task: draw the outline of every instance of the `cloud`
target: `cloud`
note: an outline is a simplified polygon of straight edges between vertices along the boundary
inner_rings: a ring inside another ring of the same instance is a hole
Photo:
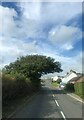
[[[14,8],[12,8],[4,7],[0,6],[0,11],[2,18],[0,20],[1,25],[0,23],[1,28],[0,31],[2,31],[5,36],[18,37],[19,39],[22,38],[32,37],[34,38],[39,36],[43,37],[44,35],[46,38],[45,32],[45,30],[47,35],[48,33],[47,27],[48,28],[50,29],[49,26],[51,27],[55,24],[61,24],[65,23],[68,19],[70,19],[75,15],[76,15],[81,12],[80,5],[76,4],[76,3],[71,4],[61,3],[38,3],[30,2],[24,3],[26,2],[19,2],[21,3],[17,3],[18,10],[19,8],[21,12],[21,16],[18,16],[18,15]],[[68,8],[68,11],[65,14],[65,12]],[[70,9],[69,11],[68,6]],[[73,12],[70,11],[73,10]],[[14,19],[15,18],[17,19]]]
[[[13,9],[7,8],[9,7],[4,7],[0,6],[0,16],[1,14],[0,21],[0,34],[6,36],[14,36],[17,32],[16,31],[17,27],[14,20],[14,17],[17,17],[17,14],[15,10]]]
[[[70,71],[70,69],[72,69],[80,73],[81,72],[82,73],[83,72],[82,67],[83,62],[82,64],[82,56],[83,58],[82,54],[82,50],[81,52],[77,52],[77,54],[75,54],[75,55],[70,57],[59,54],[54,51],[53,51],[46,53],[45,51],[44,55],[45,55],[53,57],[55,60],[61,62],[62,67],[63,71],[64,72],[51,74],[49,75],[53,75],[53,76],[58,74],[59,76],[59,74],[62,75],[63,75]]]
[[[48,49],[48,46],[47,45],[43,47],[46,49],[41,48],[43,49],[39,49],[42,50],[42,54],[48,56],[49,58],[49,56],[55,59],[55,61],[59,61],[61,63],[63,71],[62,73],[55,73],[56,76],[56,74],[65,75],[63,74],[68,73],[66,72],[71,70],[69,69],[72,69],[78,72],[81,72],[82,74],[82,68],[83,60],[82,62],[83,56],[83,55],[82,51],[76,51],[74,55],[72,56],[68,56],[63,54],[59,54],[61,53],[56,50],[58,49],[54,49],[52,48]]]
[[[78,3],[29,3],[19,2],[21,3],[17,3],[18,10],[19,8],[21,13],[19,17],[18,14],[15,10],[16,9],[12,8],[4,7],[0,6],[0,15],[2,16],[0,19],[0,56],[2,57],[0,60],[0,62],[2,66],[7,64],[15,60],[19,56],[31,54],[40,54],[53,57],[54,58],[62,63],[62,68],[63,68],[65,72],[74,67],[75,70],[75,68],[80,70],[81,72],[81,61],[80,63],[81,58],[79,56],[79,51],[78,53],[78,57],[76,54],[74,57],[70,57],[62,55],[59,53],[56,47],[53,48],[53,45],[59,45],[59,49],[61,46],[61,48],[66,50],[70,50],[74,48],[74,44],[79,37],[81,32],[79,28],[70,26],[65,26],[66,22],[81,12],[81,5],[80,3],[76,4]],[[73,62],[70,61],[74,60],[73,61]],[[77,66],[78,64],[78,68]]]
[[[62,3],[58,2],[56,3],[54,2],[50,3],[44,3],[43,2],[41,11],[42,17],[43,22],[47,24],[47,23],[51,23],[56,25],[59,24],[63,24],[67,22],[67,21],[75,16],[80,13],[82,13],[81,6],[82,8],[82,4],[80,2],[79,4],[75,3],[70,3],[72,2],[68,3],[66,2],[64,3],[60,2]]]
[[[29,21],[23,18],[23,17],[18,19],[18,15],[16,11],[15,12],[14,8],[11,8],[0,6],[0,15],[1,13],[0,22],[0,35],[7,37],[12,37],[10,38],[14,37],[20,39],[27,37],[29,34],[31,36],[35,31],[34,30],[36,29],[33,30],[34,27],[35,29],[35,23],[32,22],[34,21]],[[20,19],[22,20],[19,20]]]
[[[0,62],[2,65],[3,66],[5,64],[7,64],[15,60],[16,60],[17,57],[24,55],[37,53],[38,49],[38,45],[37,45],[36,41],[28,42],[29,43],[22,41],[24,40],[20,40],[13,38],[11,38],[7,37],[9,38],[5,37],[7,38],[3,37],[1,38],[0,36],[0,50],[1,62]]]
[[[0,57],[1,55],[0,66],[4,67],[2,66],[6,64],[7,64],[13,61],[19,56],[30,54],[34,54],[38,52],[38,46],[36,40],[34,39],[31,41],[29,41],[28,37],[29,37],[36,35],[35,33],[35,29],[32,29],[35,27],[36,28],[35,22],[34,24],[33,21],[28,21],[27,23],[27,19],[21,18],[21,20],[16,20],[13,18],[18,18],[17,12],[12,8],[11,8],[0,6],[0,13],[2,17],[0,17]],[[29,27],[27,26],[29,23]],[[26,38],[27,40],[24,39]]]
[[[31,16],[31,12],[33,11],[29,10],[30,8],[27,10],[30,11],[29,15],[29,19],[27,15],[27,19],[26,17],[27,13],[26,13],[27,11],[23,13],[22,11],[23,15],[22,16],[18,16],[18,14],[15,10],[14,8],[11,8],[0,6],[0,15],[1,13],[0,22],[0,35],[7,37],[12,37],[10,38],[14,37],[20,39],[24,39],[30,37],[34,37],[32,38],[38,37],[38,35],[40,36],[42,32],[40,33],[39,27],[40,28],[38,21],[36,20],[37,18],[36,14],[35,12],[35,16],[33,12]],[[36,17],[36,19],[31,19],[33,16],[33,18]],[[37,5],[36,8],[37,10]]]
[[[64,44],[62,47],[63,49],[70,50],[74,48],[73,45],[69,44]]]
[[[81,36],[82,33],[80,29],[76,27],[69,26],[63,25],[59,26],[54,27],[56,28],[51,29],[51,31],[49,33],[49,41],[50,39],[51,43],[56,44],[59,46],[61,46],[61,48],[64,48],[62,49],[68,50],[73,49],[73,45],[75,41],[76,43],[81,37],[82,39],[82,34]]]
[[[51,25],[65,24],[68,20],[72,19],[72,18],[80,13],[82,13],[82,8],[81,10],[82,4],[80,3],[74,3],[70,2],[68,3],[64,2],[66,3],[55,2],[57,3],[53,2],[49,2],[51,3],[47,2],[47,3],[45,2],[41,3],[43,2],[26,2],[26,3],[21,2],[17,4],[17,5],[21,11],[22,12],[22,16],[25,20],[25,18],[28,20],[30,20],[34,22],[38,21],[36,22],[42,27],[40,27],[41,29],[50,24]]]
[[[21,5],[18,7],[20,7],[24,18],[25,16],[27,19],[34,20],[39,20],[40,18],[40,14],[41,16],[40,11],[40,4],[42,3],[37,2],[39,3],[31,2],[27,3],[23,2],[25,3],[21,2],[19,2],[21,3],[17,5]]]

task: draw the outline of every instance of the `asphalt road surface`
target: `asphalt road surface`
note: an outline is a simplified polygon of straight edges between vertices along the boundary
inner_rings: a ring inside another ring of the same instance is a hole
[[[56,89],[52,89],[50,83],[50,81],[46,81],[45,84],[45,86],[43,86],[41,91],[40,92],[40,93],[33,97],[33,99],[25,104],[25,106],[23,107],[12,116],[12,118],[64,118],[62,119],[67,120],[67,118],[82,118],[82,103],[69,96],[66,94],[64,94],[61,90],[54,88]]]

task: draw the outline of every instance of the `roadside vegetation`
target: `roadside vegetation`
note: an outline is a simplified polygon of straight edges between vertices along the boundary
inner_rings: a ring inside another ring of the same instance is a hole
[[[75,85],[71,83],[67,83],[65,86],[64,90],[68,91],[69,92],[74,92],[75,91],[74,86]]]
[[[78,82],[74,85],[75,93],[76,94],[80,96],[80,97],[84,99],[84,82]]]
[[[56,88],[57,87],[59,86],[59,83],[55,82],[51,82],[51,86]]]
[[[75,84],[69,83],[67,83],[64,89],[65,91],[70,92],[71,92],[78,95],[79,96],[84,99],[84,82],[76,82]]]
[[[28,56],[23,57],[17,58],[18,59],[14,62],[10,63],[10,64],[5,66],[2,71],[2,97],[3,103],[2,101],[3,112],[2,110],[3,114],[3,117],[7,117],[6,116],[7,111],[11,111],[12,113],[11,109],[11,105],[17,106],[15,104],[18,99],[20,100],[26,97],[26,96],[30,96],[29,97],[33,94],[39,91],[41,87],[41,76],[47,74],[47,73],[62,72],[61,65],[58,61],[56,63],[55,60],[53,58],[40,55],[30,55]]]
[[[61,79],[56,80],[58,81],[53,81],[52,79],[51,84],[51,86],[54,87],[58,87],[62,81]]]
[[[9,75],[11,74],[4,74],[3,72],[2,77],[2,108],[3,106],[2,113],[3,117],[5,117],[17,107],[18,107],[20,100],[21,100],[27,96],[28,97],[29,97],[34,94],[37,90],[37,89],[36,87],[32,85],[31,81],[28,79],[27,79],[21,75],[19,76],[20,75],[14,76]]]

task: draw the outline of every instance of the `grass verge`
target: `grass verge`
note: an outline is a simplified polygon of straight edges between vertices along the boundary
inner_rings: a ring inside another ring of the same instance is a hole
[[[55,87],[54,88],[59,86],[60,85],[56,82],[51,82],[51,87]]]

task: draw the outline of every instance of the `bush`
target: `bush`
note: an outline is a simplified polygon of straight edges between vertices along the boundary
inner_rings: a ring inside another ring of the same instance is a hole
[[[70,91],[74,91],[74,84],[71,83],[67,83],[65,87],[65,90]]]
[[[5,103],[4,99],[5,101],[6,99],[6,101],[10,99],[13,99],[14,98],[16,94],[15,93],[16,90],[15,79],[13,78],[9,75],[3,74],[2,77],[2,98]]]
[[[3,105],[5,105],[10,101],[18,98],[19,97],[26,96],[24,95],[29,95],[36,90],[36,89],[29,80],[29,79],[22,75],[18,74],[14,77],[10,77],[12,76],[8,74],[2,74],[2,93]]]

